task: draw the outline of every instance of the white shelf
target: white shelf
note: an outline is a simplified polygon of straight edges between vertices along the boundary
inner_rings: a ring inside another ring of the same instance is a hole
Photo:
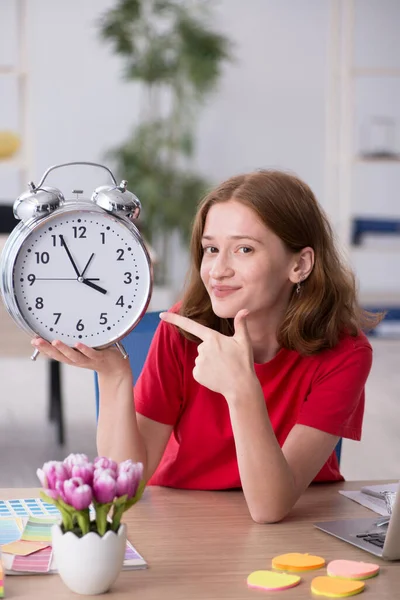
[[[400,77],[400,68],[386,68],[364,67],[353,67],[351,70],[351,74],[354,76],[377,77]]]
[[[27,165],[25,161],[21,158],[17,156],[10,159],[0,159],[0,169],[3,167],[19,169],[26,169]]]
[[[378,158],[363,156],[356,156],[353,160],[354,163],[358,163],[379,164],[396,164],[396,165],[400,163],[400,156],[398,157],[388,158],[390,157],[384,158]]]
[[[26,72],[12,66],[0,65],[0,75],[15,75],[20,77],[24,77],[28,74]]]
[[[28,180],[28,174],[32,160],[31,136],[30,117],[28,109],[27,86],[29,76],[28,67],[27,33],[29,25],[27,19],[27,4],[28,0],[14,0],[16,8],[16,29],[15,34],[18,41],[17,55],[15,64],[0,64],[0,76],[6,78],[12,76],[17,79],[17,87],[18,133],[21,137],[21,146],[13,157],[9,159],[0,159],[0,172],[8,178],[10,171],[14,170],[15,174],[18,179],[20,189],[24,189]]]
[[[399,254],[400,252],[400,243],[393,242],[393,243],[385,245],[381,245],[377,242],[378,243],[374,243],[370,238],[369,240],[360,244],[351,244],[350,247],[351,252],[354,257],[357,255],[363,255],[368,252],[375,254],[383,254],[390,255],[394,253]],[[395,238],[395,234],[390,234],[394,236]],[[382,234],[379,236],[382,237]]]
[[[357,83],[361,83],[358,78],[376,78],[370,85],[388,86],[393,83],[390,78],[400,78],[400,67],[370,66],[366,65],[361,67],[354,64],[354,51],[356,16],[354,11],[361,10],[363,3],[352,0],[332,0],[331,38],[331,86],[330,93],[331,103],[328,123],[330,162],[329,200],[336,214],[338,233],[347,255],[348,260],[355,270],[360,287],[360,299],[362,304],[400,306],[400,281],[396,276],[400,252],[400,237],[370,233],[363,234],[360,245],[352,245],[352,220],[354,216],[355,190],[353,180],[357,175],[367,171],[356,171],[363,165],[370,168],[371,175],[379,165],[382,170],[391,168],[386,165],[392,165],[396,170],[400,162],[400,155],[376,157],[362,155],[361,150],[355,146],[354,126],[357,107],[355,95]],[[356,214],[359,219],[373,219],[372,215],[361,212]],[[380,208],[377,197],[376,212]],[[379,215],[378,219],[385,219],[384,215]],[[375,289],[366,291],[370,286]]]
[[[400,306],[400,293],[393,292],[385,293],[373,291],[366,290],[359,292],[359,299],[361,304],[367,306],[375,306],[396,307]]]

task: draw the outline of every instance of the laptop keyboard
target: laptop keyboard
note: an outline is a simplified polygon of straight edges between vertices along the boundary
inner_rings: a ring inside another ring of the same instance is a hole
[[[364,534],[360,534],[356,535],[357,538],[361,538],[365,541],[381,548],[383,548],[385,540],[385,533],[362,533]]]

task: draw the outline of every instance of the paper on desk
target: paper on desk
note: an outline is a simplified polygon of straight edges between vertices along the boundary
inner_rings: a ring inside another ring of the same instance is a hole
[[[51,529],[54,524],[57,523],[57,519],[46,517],[44,520],[41,516],[40,518],[30,516],[27,521],[25,525],[24,530],[21,537],[21,540],[36,542],[40,541],[47,542],[51,543]]]
[[[1,546],[2,553],[4,553],[22,556],[26,556],[36,552],[51,545],[50,543],[46,542],[35,542],[19,540]]]
[[[384,493],[389,492],[396,493],[399,487],[399,483],[398,482],[394,483],[388,483],[382,484],[366,486],[361,488],[361,492],[370,493],[368,494],[375,495],[378,497],[384,498]]]
[[[147,563],[131,543],[127,540],[124,563],[122,569],[125,570],[134,570],[147,568]],[[43,574],[44,571],[36,571],[33,567],[29,570],[24,570],[24,565],[19,563],[19,569],[18,571],[14,569],[14,560],[15,556],[7,553],[2,553],[2,561],[5,572],[9,575],[20,575],[27,574],[31,575],[35,573]],[[58,572],[55,558],[53,554],[51,554],[50,563],[45,571],[50,574]]]
[[[375,512],[383,516],[388,516],[389,514],[387,508],[386,502],[384,498],[377,498],[377,497],[365,494],[360,491],[353,491],[339,490],[339,493],[350,499]]]
[[[17,574],[40,574],[47,573],[49,570],[52,557],[52,548],[49,546],[47,547],[27,556],[22,556],[18,555],[13,558],[12,565],[12,570]]]

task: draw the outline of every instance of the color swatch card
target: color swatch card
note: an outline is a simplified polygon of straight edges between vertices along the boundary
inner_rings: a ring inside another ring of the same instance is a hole
[[[4,581],[2,571],[0,574],[0,598],[4,598]]]
[[[19,540],[21,536],[23,529],[23,523],[22,519],[18,518],[0,518],[0,546]]]
[[[48,547],[26,556],[15,556],[12,563],[12,570],[17,574],[30,574],[34,573],[41,574],[49,572],[52,555],[52,547]]]
[[[126,546],[126,550],[124,559],[123,570],[139,569],[148,567],[146,562],[129,541],[127,541]]]
[[[46,517],[50,516],[55,517],[59,517],[61,516],[57,508],[53,504],[47,503],[38,498],[30,498],[26,499],[0,500],[0,517],[26,517],[30,516],[37,517],[41,516]]]
[[[29,541],[42,542],[51,542],[51,530],[52,526],[58,522],[58,518],[45,518],[29,517],[21,537],[21,540]]]
[[[57,565],[51,549],[51,529],[54,524],[60,522],[61,516],[57,508],[53,505],[36,498],[0,501],[0,546],[17,542],[10,546],[10,552],[5,548],[2,555],[4,569],[7,574],[14,574],[52,573],[57,572]],[[143,557],[139,554],[132,544],[127,541],[123,570],[146,568],[147,564]],[[30,550],[27,544],[33,544]],[[31,549],[35,545],[35,550]]]
[[[4,572],[1,560],[1,557],[0,560],[0,598],[3,598],[4,596]]]
[[[16,555],[21,556],[25,556],[31,554],[49,546],[50,544],[47,542],[41,542],[25,541],[20,540],[6,544],[1,547],[1,551],[4,553]]]

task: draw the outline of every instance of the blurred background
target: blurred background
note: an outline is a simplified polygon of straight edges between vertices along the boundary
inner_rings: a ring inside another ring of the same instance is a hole
[[[179,296],[188,264],[187,239],[196,204],[207,189],[231,175],[255,169],[272,167],[292,171],[307,181],[330,218],[344,253],[355,270],[363,306],[389,312],[371,340],[375,359],[368,383],[363,442],[343,441],[342,469],[346,479],[399,479],[400,374],[400,200],[400,4],[399,0],[12,0],[0,0],[0,250],[16,222],[11,211],[14,200],[51,165],[73,161],[104,162],[140,198],[143,208],[139,226],[151,249],[157,279],[151,306],[153,310],[168,308]],[[63,366],[61,383],[65,421],[65,443],[60,445],[53,422],[49,421],[49,366],[44,359],[31,363],[29,341],[0,306],[0,486],[37,485],[35,471],[45,460],[62,458],[70,452],[96,453],[93,373]],[[96,187],[106,182],[100,169],[77,167],[53,171],[47,182],[61,189],[67,198],[78,187],[88,198]]]

